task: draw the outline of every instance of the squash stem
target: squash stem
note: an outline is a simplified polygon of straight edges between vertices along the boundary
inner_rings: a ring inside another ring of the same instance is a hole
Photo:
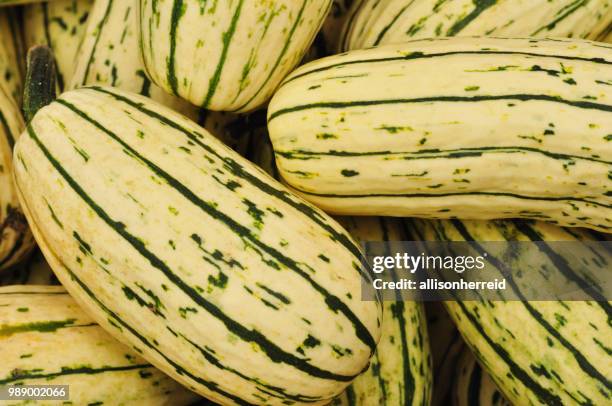
[[[34,46],[28,50],[26,79],[24,89],[23,108],[25,120],[29,123],[38,110],[54,101],[57,96],[57,89],[56,85],[57,75],[56,66],[54,56],[50,48],[46,46]]]

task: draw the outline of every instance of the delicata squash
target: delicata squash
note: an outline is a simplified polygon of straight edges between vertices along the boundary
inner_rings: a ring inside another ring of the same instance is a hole
[[[603,231],[612,231],[612,47],[606,44],[579,40],[464,38],[455,37],[416,41],[352,52],[323,59],[304,65],[289,76],[271,101],[268,112],[268,127],[281,177],[299,194],[328,212],[345,215],[368,215],[479,219],[526,218],[545,220],[561,225],[587,227]]]
[[[99,324],[168,375],[207,398],[225,404],[326,404],[366,368],[380,336],[381,304],[360,301],[361,251],[348,233],[326,214],[289,193],[284,187],[187,118],[144,97],[109,88],[91,87],[68,92],[36,112],[15,150],[17,186],[34,234],[55,273],[70,293]]]

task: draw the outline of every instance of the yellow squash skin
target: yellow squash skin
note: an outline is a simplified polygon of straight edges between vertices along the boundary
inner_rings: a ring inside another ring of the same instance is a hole
[[[361,374],[333,404],[350,406],[357,405],[413,406],[429,405],[432,397],[432,363],[429,338],[423,303],[412,301],[385,301],[383,305],[383,317],[381,338],[368,370]],[[395,219],[368,217],[340,217],[339,221],[355,239],[361,242],[372,241],[402,241],[406,239],[399,221]]]
[[[482,1],[466,0],[441,1],[433,0],[360,0],[353,3],[342,40],[342,50],[361,49],[373,46],[400,43],[416,39],[449,36],[535,37],[540,38],[564,37],[594,39],[612,22],[612,0],[577,1],[573,0],[486,0]]]
[[[480,363],[510,402],[517,405],[530,404],[607,404],[612,393],[608,379],[612,374],[612,363],[608,345],[612,340],[612,329],[609,324],[610,302],[580,301],[462,301],[445,301],[445,306],[469,347]],[[414,220],[414,230],[418,231],[420,240],[435,241],[442,237],[447,241],[523,241],[529,241],[520,224],[507,221],[490,222],[480,221],[461,221],[461,227],[454,221],[438,221]],[[528,226],[540,241],[562,241],[593,240],[592,233],[587,230],[575,229],[566,229],[542,222],[530,222]],[[610,263],[610,254],[602,251],[592,253],[603,263]],[[536,273],[538,268],[532,268],[530,262],[525,264],[524,272]],[[534,274],[533,281],[537,282],[538,278]]]
[[[84,36],[90,10],[94,2],[93,0],[54,0],[56,1],[32,4],[24,7],[23,25],[26,45],[28,49],[36,45],[47,45],[52,49],[55,57],[58,73],[58,83],[60,91],[64,90],[65,85],[70,82],[74,71],[77,53]]]
[[[90,85],[112,86],[127,91],[144,95],[173,109],[193,119],[197,119],[197,109],[179,98],[171,96],[152,83],[145,73],[145,69],[139,52],[138,19],[138,0],[97,0],[91,10],[84,38],[77,54],[73,77],[67,85],[68,90]]]
[[[156,84],[168,92],[179,96],[204,109],[241,112],[250,111],[266,103],[280,82],[301,60],[321,26],[331,6],[332,0],[277,0],[255,1],[248,0],[204,2],[196,0],[162,1],[140,0],[140,27],[144,61],[148,74]]]
[[[23,54],[23,44],[19,30],[18,22],[15,20],[16,12],[12,9],[4,9],[0,8],[0,88],[3,87],[6,93],[11,96],[16,103],[21,103],[23,87],[23,73],[25,61]]]
[[[360,301],[360,250],[340,226],[318,209],[289,194],[281,185],[188,119],[143,97],[108,88],[93,87],[68,92],[38,112],[14,151],[17,158],[16,178],[27,215],[46,258],[65,288],[102,327],[140,352],[144,358],[175,379],[204,396],[223,404],[265,403],[275,405],[287,402],[323,404],[339,393],[365,368],[379,338],[380,304]]]
[[[68,385],[70,402],[75,405],[103,404],[108,405],[163,406],[186,405],[198,398],[195,394],[182,387],[148,363],[134,351],[117,341],[96,324],[77,304],[61,286],[12,285],[0,288],[0,385]],[[62,405],[62,401],[44,401],[36,401],[37,405]],[[12,401],[9,405],[28,405],[33,401]]]
[[[268,111],[268,126],[281,178],[304,198],[333,214],[485,219],[524,217],[545,220],[568,226],[582,226],[604,231],[612,229],[612,143],[610,139],[612,132],[612,47],[601,43],[578,40],[544,40],[453,37],[418,41],[357,51],[322,59],[303,66],[290,75],[272,99]]]
[[[33,246],[34,242],[19,203],[13,180],[13,168],[12,153],[14,144],[19,137],[23,128],[23,121],[19,110],[10,96],[9,96],[0,85],[0,272],[16,264],[26,256]]]

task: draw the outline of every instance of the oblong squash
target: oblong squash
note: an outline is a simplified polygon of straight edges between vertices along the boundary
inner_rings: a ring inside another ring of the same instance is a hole
[[[282,178],[299,194],[328,212],[345,215],[373,215],[479,219],[522,217],[545,220],[568,226],[581,226],[606,231],[612,230],[612,95],[612,47],[600,43],[577,40],[555,40],[468,38],[453,37],[418,41],[351,52],[309,63],[291,74],[272,99],[268,112],[268,127]]]
[[[602,295],[597,286],[586,291],[593,296],[593,301],[448,301],[444,303],[467,344],[511,404],[547,404],[551,405],[574,404],[607,404],[611,396],[612,357],[607,343],[612,342],[612,329],[609,324],[612,308]],[[480,250],[478,242],[497,241],[590,241],[599,238],[586,230],[558,227],[547,223],[522,221],[498,221],[494,222],[449,220],[443,221],[414,220],[413,225],[414,239],[424,241],[473,241],[472,246]],[[520,281],[537,282],[540,269],[557,269],[570,279],[579,280],[583,277],[572,270],[570,257],[561,252],[543,248],[541,257],[531,259],[524,264],[522,278],[516,273],[513,283],[509,280],[507,289],[514,291],[520,299],[528,287],[524,288]],[[604,248],[591,251],[589,260],[598,263],[602,272],[609,272],[611,253]],[[510,259],[502,259],[489,252],[487,262],[497,268]],[[525,258],[517,252],[517,263]],[[539,267],[540,261],[545,267]]]
[[[577,1],[573,0],[487,0],[483,1],[465,0],[442,1],[428,0],[363,0],[354,2],[342,39],[342,50],[359,49],[380,45],[400,43],[416,39],[446,36],[473,36],[478,35],[500,37],[565,37],[595,39],[612,21],[612,0]]]
[[[277,182],[184,117],[146,98],[110,88],[90,87],[68,92],[36,114],[16,147],[16,180],[35,236],[58,278],[101,326],[140,352],[146,359],[183,384],[214,401],[226,404],[267,403],[324,404],[341,391],[365,368],[379,338],[380,304],[360,301],[361,252],[347,233],[326,214],[292,195]]]
[[[184,388],[156,369],[135,352],[112,337],[86,315],[62,287],[57,286],[13,285],[0,288],[0,385],[69,385],[69,403],[76,405],[140,405],[144,406],[187,405],[198,397]],[[11,402],[10,404],[28,404],[32,401],[20,403]],[[52,404],[62,404],[60,400]]]
[[[280,82],[301,60],[318,31],[330,8],[332,0],[285,0],[263,1],[204,2],[196,0],[184,0],[160,2],[152,0],[139,0],[141,42],[145,66],[149,75],[156,84],[172,94],[177,95],[204,109],[242,112],[256,109],[267,101]]]

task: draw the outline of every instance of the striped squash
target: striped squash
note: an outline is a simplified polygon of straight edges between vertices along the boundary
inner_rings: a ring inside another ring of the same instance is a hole
[[[446,406],[451,403],[452,395],[453,379],[459,359],[465,347],[465,344],[448,313],[440,302],[427,302],[425,307],[427,316],[427,328],[429,333],[431,350],[433,362],[433,389],[432,406]]]
[[[144,360],[135,352],[114,339],[88,317],[62,287],[56,286],[0,286],[0,385],[68,385],[71,405],[186,405],[195,399],[196,395],[183,388]],[[11,405],[31,404],[31,401],[10,402]]]
[[[34,243],[25,218],[19,205],[18,199],[13,180],[13,172],[12,153],[14,144],[23,129],[23,120],[20,112],[11,97],[0,87],[0,272],[18,263],[28,254]]]
[[[78,48],[83,39],[90,10],[94,2],[93,0],[56,0],[51,2],[45,2],[29,5],[24,8],[23,29],[24,27],[25,40],[28,49],[36,45],[46,45],[53,49],[56,59],[58,74],[58,84],[61,91],[70,81],[73,75]]]
[[[612,341],[612,328],[609,323],[612,309],[598,291],[590,290],[593,301],[558,302],[554,301],[486,301],[444,302],[450,314],[466,342],[508,400],[513,404],[547,404],[551,405],[572,404],[608,404],[612,394],[612,355],[608,346]],[[414,239],[428,241],[442,240],[453,241],[562,241],[593,240],[592,233],[578,229],[566,229],[545,223],[500,221],[494,222],[449,220],[445,221],[415,220],[412,228],[415,232]],[[567,258],[561,253],[547,252],[542,258],[542,266],[556,268],[573,278],[580,279],[580,275],[573,275]],[[525,283],[537,285],[539,263],[529,262],[524,265]],[[603,250],[592,252],[594,260],[602,264],[602,271],[609,271],[612,253]],[[515,278],[516,284],[508,279],[508,288],[522,296],[521,279]],[[494,254],[489,253],[487,260],[491,266],[500,266]]]
[[[243,128],[244,118],[233,114],[203,111],[176,97],[171,96],[151,82],[145,73],[145,68],[139,52],[137,25],[137,0],[97,0],[91,10],[83,42],[77,53],[75,71],[66,88],[72,89],[88,85],[102,85],[115,87],[149,97],[193,119],[231,147],[239,151],[244,151],[246,140],[243,132],[233,131],[236,127]],[[58,53],[57,57],[60,73],[62,73],[63,56]],[[55,0],[58,5],[66,0],[59,1]]]
[[[480,366],[477,362],[473,354],[469,349],[465,348],[461,355],[457,365],[454,378],[452,383],[453,391],[452,405],[455,406],[512,406],[503,396],[489,375]]]
[[[0,286],[13,285],[59,285],[59,281],[58,281],[49,265],[40,251],[37,248],[32,255],[26,260],[0,274]]]
[[[0,87],[4,87],[6,93],[12,96],[17,103],[21,102],[23,87],[23,78],[25,58],[23,54],[23,42],[20,29],[17,23],[17,14],[15,9],[0,9]]]
[[[83,40],[77,54],[73,76],[66,89],[73,89],[88,85],[97,85],[112,86],[149,97],[193,119],[197,118],[197,109],[178,98],[169,95],[151,82],[145,73],[144,66],[139,51],[139,39],[137,25],[138,0],[96,0],[91,10]]]
[[[177,95],[204,109],[240,112],[251,111],[267,102],[282,79],[299,63],[318,31],[331,6],[332,0],[296,0],[209,2],[194,0],[157,1],[153,0],[140,0],[140,27],[144,61],[148,74],[154,82],[171,94]]]
[[[15,170],[20,194],[38,243],[60,281],[102,327],[126,343],[167,374],[207,398],[225,404],[323,404],[343,390],[366,367],[379,339],[380,304],[360,301],[361,252],[345,231],[324,213],[290,194],[285,188],[186,118],[143,97],[110,88],[91,87],[68,92],[38,112],[14,150],[19,163]]]
[[[402,300],[396,302],[386,301],[383,305],[383,317],[381,338],[368,370],[361,374],[334,404],[361,406],[377,405],[392,406],[429,405],[432,394],[432,375],[431,356],[423,303]],[[345,217],[338,220],[357,241],[401,241],[405,239],[399,220],[369,217]]]
[[[300,195],[330,213],[345,215],[371,215],[482,219],[521,217],[546,220],[569,226],[582,226],[605,231],[612,230],[612,94],[609,90],[612,79],[611,46],[581,40],[556,40],[465,38],[456,37],[418,41],[357,51],[316,61],[303,66],[289,76],[271,101],[268,112],[268,127],[282,178]]]
[[[606,0],[455,0],[451,1],[423,0],[362,0],[356,2],[351,10],[342,40],[342,50],[359,49],[379,45],[400,43],[415,39],[445,36],[477,36],[481,35],[501,37],[527,36],[532,37],[566,37],[595,39],[612,21],[612,0]]]
[[[309,61],[332,55],[338,53],[340,46],[340,40],[343,28],[351,6],[356,0],[333,0],[332,6],[330,11],[314,41],[304,58],[304,61]]]

